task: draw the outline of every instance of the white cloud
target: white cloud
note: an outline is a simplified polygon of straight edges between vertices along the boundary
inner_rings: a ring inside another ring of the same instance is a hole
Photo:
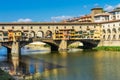
[[[112,11],[114,8],[114,6],[110,5],[105,5],[105,10],[108,11]]]
[[[116,5],[116,7],[120,7],[120,3]]]
[[[62,15],[64,16],[59,16],[51,17],[51,20],[54,21],[58,21],[66,19],[72,18],[72,16],[66,16]]]
[[[105,6],[105,10],[108,11],[112,11],[114,8],[119,7],[120,7],[120,3],[116,5],[110,5],[106,4]]]
[[[32,22],[32,19],[26,18],[25,19],[21,18],[16,21],[18,22]]]

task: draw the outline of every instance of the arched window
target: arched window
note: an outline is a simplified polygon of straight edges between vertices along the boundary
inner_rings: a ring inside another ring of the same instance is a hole
[[[113,35],[113,39],[111,40],[116,40],[116,35]]]
[[[52,31],[48,30],[46,33],[45,37],[48,38],[52,38]]]
[[[106,33],[105,29],[103,29],[103,33]]]
[[[109,33],[111,33],[111,30],[109,29],[106,31]]]
[[[108,40],[112,39],[111,38],[110,34],[109,36],[108,34]]]
[[[119,33],[119,38],[118,38],[120,41],[120,35]]]
[[[103,39],[105,40],[105,35],[103,35]]]
[[[29,34],[31,38],[34,38],[35,36],[35,32],[33,31],[31,31],[30,34]]]
[[[37,34],[38,39],[39,38],[43,38],[44,36],[44,32],[42,31],[38,31]]]
[[[116,29],[114,28],[112,29],[113,33],[117,33]]]
[[[120,33],[120,28],[118,28],[118,32]]]

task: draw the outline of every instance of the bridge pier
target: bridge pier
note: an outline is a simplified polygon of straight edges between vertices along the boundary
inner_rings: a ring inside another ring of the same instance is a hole
[[[2,47],[2,44],[0,42],[0,47]]]
[[[19,42],[13,42],[12,44],[11,53],[12,57],[19,57],[20,55],[20,49]]]
[[[19,42],[14,42],[12,43],[11,54],[10,52],[11,56],[11,61],[9,62],[12,62],[14,69],[14,74],[16,74],[17,69],[19,66],[20,53],[20,49]]]
[[[59,45],[59,50],[67,50],[68,48],[67,44],[67,40],[62,40]]]

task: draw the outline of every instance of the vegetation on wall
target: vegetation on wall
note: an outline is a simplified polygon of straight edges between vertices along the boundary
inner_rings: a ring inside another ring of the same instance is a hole
[[[95,50],[99,50],[112,51],[120,51],[120,46],[100,46],[102,47],[97,47],[93,49]]]

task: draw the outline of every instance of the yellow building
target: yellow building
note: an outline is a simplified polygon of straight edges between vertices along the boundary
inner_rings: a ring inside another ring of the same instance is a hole
[[[9,41],[13,41],[14,39],[14,32],[11,30],[9,30],[8,33],[8,39]]]
[[[20,40],[22,37],[22,32],[20,31],[14,31],[14,34],[15,40]]]

